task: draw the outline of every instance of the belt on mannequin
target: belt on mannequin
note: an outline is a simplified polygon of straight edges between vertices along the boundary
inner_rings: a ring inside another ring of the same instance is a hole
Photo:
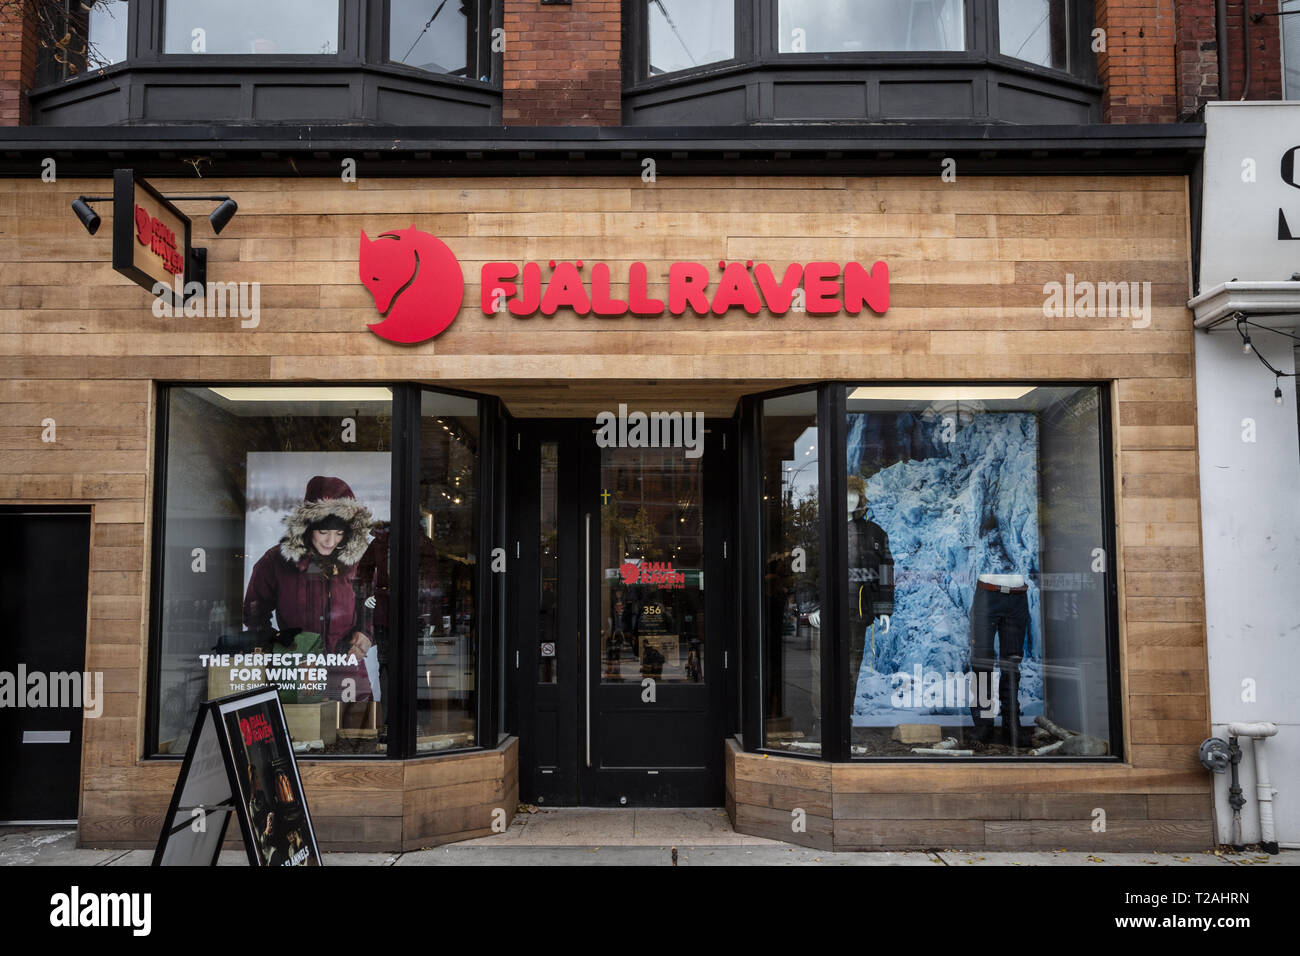
[[[999,586],[982,581],[976,581],[978,589],[998,593],[1026,593],[1028,589],[1028,585],[1022,585],[1018,587]]]

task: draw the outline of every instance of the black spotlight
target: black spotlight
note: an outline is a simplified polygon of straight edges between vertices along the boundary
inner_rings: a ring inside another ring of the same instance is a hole
[[[72,209],[90,235],[95,235],[101,223],[101,218],[89,205],[82,196],[72,201]]]
[[[214,233],[219,234],[238,211],[238,207],[234,199],[225,199],[209,217]]]

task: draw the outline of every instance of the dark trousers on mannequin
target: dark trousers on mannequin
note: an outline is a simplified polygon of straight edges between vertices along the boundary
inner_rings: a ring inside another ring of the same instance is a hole
[[[1029,623],[1028,592],[1008,592],[992,591],[976,586],[970,616],[971,622],[970,667],[975,676],[976,695],[988,695],[992,686],[994,668],[1001,670],[998,692],[1002,727],[1008,743],[1014,741],[1019,732],[1020,720],[1018,698],[1020,670]],[[976,736],[987,739],[995,722],[978,699],[971,707]]]

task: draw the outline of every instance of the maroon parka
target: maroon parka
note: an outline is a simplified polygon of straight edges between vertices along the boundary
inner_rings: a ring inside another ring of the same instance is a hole
[[[267,550],[253,567],[243,606],[244,629],[268,638],[278,631],[300,630],[320,634],[325,653],[347,654],[355,631],[367,632],[362,626],[354,585],[358,563],[368,547],[372,513],[356,500],[348,484],[339,478],[316,476],[309,481],[303,503],[284,519],[286,531],[279,544]],[[312,527],[330,516],[340,518],[348,525],[345,540],[331,556],[321,556],[309,545]],[[359,658],[355,667],[329,666],[327,695],[336,700],[344,677],[356,680],[357,700],[371,699],[371,690],[364,665]]]

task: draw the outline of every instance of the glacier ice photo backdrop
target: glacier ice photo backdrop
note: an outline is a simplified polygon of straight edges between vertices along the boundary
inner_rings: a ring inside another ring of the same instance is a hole
[[[1038,427],[1036,415],[1026,413],[963,413],[948,443],[943,440],[944,415],[904,413],[849,414],[848,465],[851,475],[872,464],[871,458],[895,462],[867,476],[868,517],[886,531],[895,565],[895,607],[888,635],[875,628],[874,655],[865,651],[855,687],[853,726],[892,726],[901,722],[971,723],[967,707],[896,707],[890,699],[901,687],[894,673],[912,675],[918,665],[922,673],[963,674],[969,670],[970,613],[977,575],[1012,567],[1029,580],[1030,624],[1019,692],[1022,719],[1028,722],[1043,711],[1041,602],[1038,585]]]

